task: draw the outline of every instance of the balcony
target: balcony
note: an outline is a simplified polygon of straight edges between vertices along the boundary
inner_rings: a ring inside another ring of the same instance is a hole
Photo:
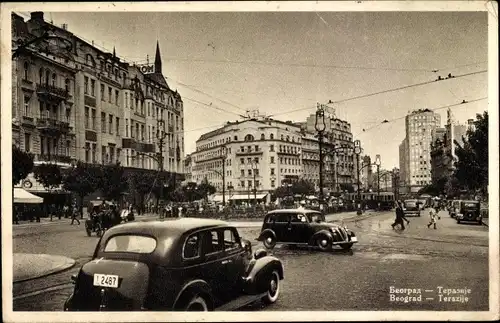
[[[278,155],[295,156],[300,156],[300,152],[283,151],[278,151],[277,153]]]
[[[51,132],[55,134],[59,133],[68,133],[70,130],[70,126],[68,122],[62,121],[56,119],[50,118],[39,118],[38,117],[36,127],[41,131],[47,132]]]
[[[28,127],[35,127],[34,118],[32,117],[27,116],[23,116],[21,122],[23,126]]]
[[[261,155],[263,154],[263,150],[261,149],[256,149],[258,150],[252,149],[246,149],[243,151],[240,150],[235,152],[236,156],[251,155]]]
[[[43,97],[50,100],[60,101],[63,100],[67,100],[69,96],[69,94],[67,90],[59,87],[48,84],[37,84],[36,90],[39,97]]]
[[[55,154],[37,154],[36,156],[36,160],[38,161],[53,162],[57,162],[62,163],[69,164],[72,162],[72,158],[71,156]]]

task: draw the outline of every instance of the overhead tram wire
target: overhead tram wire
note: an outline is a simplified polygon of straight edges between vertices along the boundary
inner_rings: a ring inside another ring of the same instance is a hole
[[[334,101],[330,101],[329,104],[333,104],[346,102],[359,99],[373,96],[397,91],[410,88],[415,87],[421,86],[438,82],[460,78],[467,76],[479,74],[487,72],[487,70],[482,70],[480,71],[472,72],[454,76],[450,78],[444,78],[440,80],[427,81],[418,83],[385,90],[371,93],[352,97],[344,99]],[[281,113],[277,113],[270,116],[275,116],[287,114],[302,111],[311,109],[311,107],[305,107],[307,108],[302,108],[286,111]]]
[[[463,100],[462,102],[454,104],[443,106],[436,108],[433,109],[429,108],[429,110],[434,111],[432,112],[444,109],[451,108],[459,106],[463,106],[463,105],[480,101],[487,99],[489,97],[481,97],[481,98],[470,100]],[[369,128],[363,130],[362,132],[365,133],[378,127],[384,124],[390,123],[391,122],[400,120],[406,118],[407,115],[399,117],[388,120],[387,119]]]
[[[247,116],[242,115],[235,112],[223,109],[212,104],[211,103],[209,104],[184,96],[182,96],[183,99],[187,99],[188,100],[204,106],[218,110],[224,112],[236,115],[237,116],[244,118],[247,118]]]

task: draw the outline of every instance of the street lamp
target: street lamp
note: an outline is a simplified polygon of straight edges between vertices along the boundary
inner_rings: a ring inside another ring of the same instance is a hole
[[[320,191],[319,195],[320,205],[322,205],[323,201],[323,153],[322,148],[323,150],[323,144],[324,132],[326,128],[325,113],[324,106],[317,103],[317,108],[315,122],[315,128],[318,134],[319,150],[319,187]]]
[[[377,167],[377,203],[380,203],[380,169],[381,161],[380,156],[378,153],[376,156],[375,164]]]
[[[165,125],[165,124],[164,120],[160,118],[157,122],[157,129],[156,138],[158,139],[159,153],[158,152],[159,157],[157,161],[158,161],[160,174],[162,174],[164,165],[163,164],[163,149],[164,141],[167,135],[167,134],[164,129]],[[161,183],[160,188],[160,198],[163,199],[164,189],[163,191],[164,183]]]
[[[360,207],[360,202],[361,198],[360,193],[360,174],[359,159],[361,152],[361,145],[360,140],[355,140],[354,145],[354,152],[356,156],[356,161],[357,165],[356,170],[357,168],[357,196],[358,214],[361,212]]]

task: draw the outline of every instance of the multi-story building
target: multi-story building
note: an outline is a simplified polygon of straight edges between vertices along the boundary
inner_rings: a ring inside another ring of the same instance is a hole
[[[43,12],[33,12],[28,22],[16,14],[12,14],[13,58],[13,139],[23,150],[32,152],[35,156],[35,162],[49,161],[67,165],[77,160],[103,164],[120,162],[124,166],[133,169],[138,168],[156,170],[159,166],[158,154],[162,156],[164,170],[182,174],[184,166],[183,102],[178,92],[170,89],[162,74],[162,63],[158,43],[154,65],[151,73],[143,72],[140,67],[128,64],[117,57],[114,50],[110,53],[101,50],[68,31],[65,24],[62,28],[44,21]],[[158,134],[165,134],[161,146]]]
[[[187,154],[184,161],[184,170],[185,178],[186,182],[191,182],[193,181],[192,174],[192,158],[191,154]]]
[[[196,151],[192,153],[192,180],[199,183],[205,178],[216,187],[218,191],[222,191],[223,176],[227,192],[235,199],[263,199],[267,194],[283,184],[299,178],[302,174],[301,149],[301,128],[293,124],[266,118],[253,118],[241,121],[229,122],[223,127],[202,135],[196,142]]]
[[[409,161],[407,157],[409,153],[408,150],[408,141],[406,137],[405,137],[399,146],[399,186],[401,187],[401,191],[402,193],[406,192],[407,185],[409,185],[409,181],[407,177],[409,170]]]
[[[347,121],[336,118],[333,114],[325,119],[325,151],[332,151],[324,158],[325,166],[325,171],[324,175],[329,186],[333,192],[342,191],[342,187],[355,183],[357,174],[353,150],[354,144],[351,129],[351,125]],[[311,114],[302,125],[303,129],[305,133],[315,134],[316,114]],[[319,145],[314,143],[309,151],[317,153],[316,159],[319,161]],[[310,165],[311,170],[318,168],[311,173],[311,177],[319,173],[319,162],[317,162],[317,166],[313,167]],[[309,136],[304,143],[313,140],[318,140],[314,137]],[[304,176],[308,178],[308,173],[304,167]],[[340,147],[349,147],[346,150],[338,149]],[[318,177],[317,181],[319,181],[319,174]]]
[[[400,162],[404,161],[405,186],[408,186],[410,192],[417,192],[426,185],[431,183],[431,161],[430,150],[432,130],[440,126],[440,115],[428,109],[420,109],[411,112],[405,119],[406,135],[406,139],[408,148],[405,152],[404,156],[400,156]]]

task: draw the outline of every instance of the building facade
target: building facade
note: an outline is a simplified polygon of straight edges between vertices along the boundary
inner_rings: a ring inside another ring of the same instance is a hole
[[[441,124],[440,115],[428,109],[419,109],[412,112],[405,117],[406,142],[403,146],[407,145],[408,149],[403,149],[405,154],[402,157],[400,154],[400,165],[402,160],[404,165],[405,185],[409,192],[417,192],[426,185],[431,184],[431,151],[432,131]]]
[[[298,179],[302,174],[301,147],[301,134],[300,127],[292,124],[265,118],[254,118],[241,121],[229,122],[223,127],[202,135],[196,142],[196,151],[191,154],[192,158],[191,175],[193,181],[199,183],[205,178],[221,192],[224,178],[227,192],[232,195],[247,195],[251,196],[254,194],[265,195],[285,183]]]
[[[35,163],[50,161],[65,166],[78,160],[90,163],[107,164],[120,162],[124,167],[156,170],[162,165],[164,170],[176,173],[184,173],[183,101],[178,92],[170,89],[162,74],[162,63],[158,43],[154,65],[145,69],[122,61],[113,53],[105,52],[68,31],[67,26],[59,27],[45,21],[43,12],[33,12],[27,22],[20,15],[12,14],[13,68],[12,125],[14,142],[22,149],[35,155]],[[164,134],[161,141],[158,134]]]
[[[361,189],[364,191],[368,191],[373,188],[373,173],[371,157],[367,155],[366,155],[362,157],[360,167],[361,168],[360,173]]]

